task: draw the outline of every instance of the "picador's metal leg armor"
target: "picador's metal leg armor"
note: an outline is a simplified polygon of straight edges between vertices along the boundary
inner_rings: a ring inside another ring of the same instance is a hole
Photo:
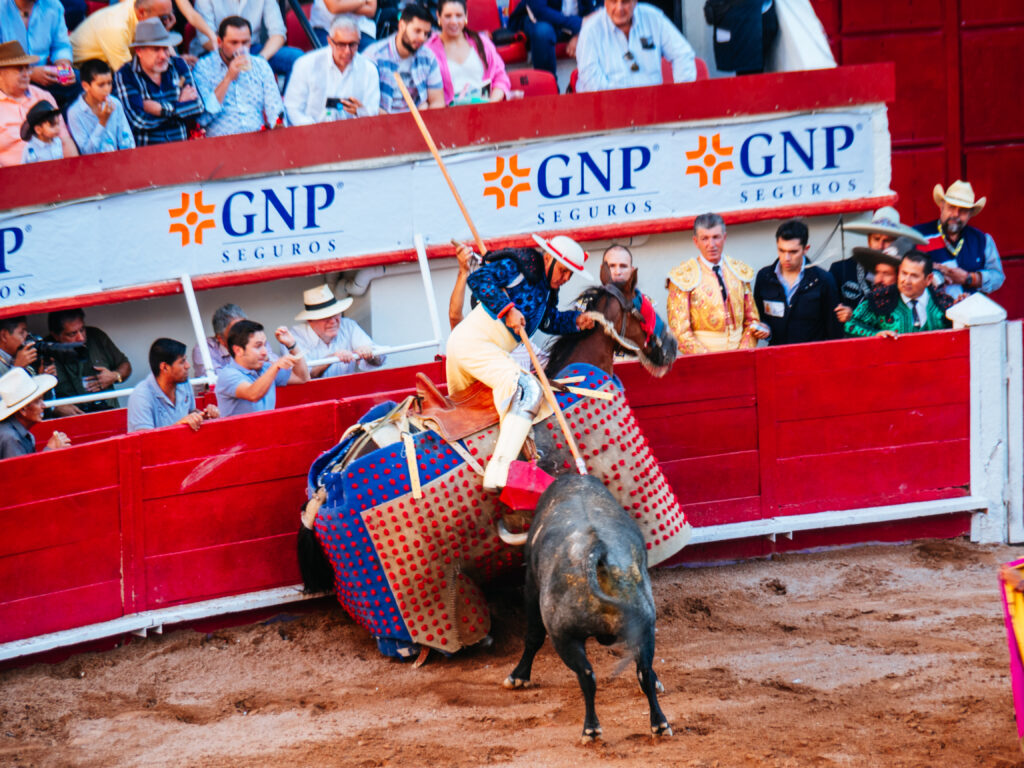
[[[537,379],[530,374],[520,373],[518,386],[508,410],[501,421],[499,434],[493,455],[485,470],[483,484],[484,490],[497,491],[505,486],[511,462],[518,457],[524,442],[529,433],[533,420],[539,412],[543,399],[543,392]]]

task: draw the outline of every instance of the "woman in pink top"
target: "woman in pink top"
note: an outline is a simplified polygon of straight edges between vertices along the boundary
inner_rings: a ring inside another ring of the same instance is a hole
[[[508,98],[511,86],[503,61],[490,39],[468,28],[465,0],[442,0],[438,13],[438,21],[441,31],[430,39],[427,44],[437,58],[442,76],[445,104],[452,104],[492,102]]]

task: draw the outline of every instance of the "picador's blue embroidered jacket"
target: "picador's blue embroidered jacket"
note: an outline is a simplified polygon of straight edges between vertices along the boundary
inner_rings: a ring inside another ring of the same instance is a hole
[[[551,289],[541,253],[533,249],[508,249],[489,254],[484,264],[470,275],[467,282],[474,296],[484,307],[490,316],[495,318],[512,303],[525,317],[527,335],[531,337],[538,328],[548,334],[561,335],[577,332],[576,321],[579,311],[557,311],[558,289]],[[513,332],[506,327],[509,333],[514,336]]]

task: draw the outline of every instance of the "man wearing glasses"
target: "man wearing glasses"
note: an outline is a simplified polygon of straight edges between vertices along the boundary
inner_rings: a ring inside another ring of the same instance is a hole
[[[158,18],[169,31],[176,22],[171,0],[128,0],[101,9],[89,15],[70,35],[74,62],[78,64],[89,59],[99,59],[107,62],[113,72],[132,60],[133,56],[130,47],[134,39],[137,23],[150,18]]]
[[[689,43],[665,15],[654,6],[634,0],[605,0],[604,8],[585,19],[580,34],[576,52],[579,72],[577,91],[585,92],[662,84],[661,59],[666,59],[672,64],[672,82],[690,82],[696,79],[695,54]]]
[[[328,36],[328,46],[306,54],[296,61],[284,97],[285,114],[289,125],[305,125],[359,117],[377,115],[380,110],[380,88],[378,70],[372,62],[357,52],[360,41],[360,31],[352,15],[341,15],[334,21]]]

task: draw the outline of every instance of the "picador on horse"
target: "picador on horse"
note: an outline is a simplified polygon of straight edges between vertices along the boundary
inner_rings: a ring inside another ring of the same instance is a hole
[[[537,469],[533,479],[573,471],[570,441],[558,427],[537,377],[521,369],[510,353],[538,329],[556,336],[549,348],[548,376],[555,376],[556,397],[581,455],[576,465],[600,481],[636,523],[643,536],[650,566],[678,553],[689,538],[689,525],[637,422],[611,369],[615,353],[634,354],[652,375],[664,375],[676,357],[675,340],[648,300],[636,290],[636,270],[626,283],[613,284],[604,266],[601,285],[586,288],[571,311],[558,310],[559,288],[584,269],[589,255],[570,237],[534,237],[538,247],[492,251],[467,281],[478,304],[452,331],[446,350],[447,396],[423,374],[417,374],[417,394],[400,403],[384,402],[371,409],[311,466],[299,540],[299,562],[307,590],[333,589],[347,612],[373,635],[384,655],[411,657],[430,647],[449,654],[488,637],[490,612],[478,584],[522,566],[524,534],[508,535],[507,520],[527,530],[534,511],[527,504],[511,510],[506,504],[520,474],[508,472],[522,452]]]

